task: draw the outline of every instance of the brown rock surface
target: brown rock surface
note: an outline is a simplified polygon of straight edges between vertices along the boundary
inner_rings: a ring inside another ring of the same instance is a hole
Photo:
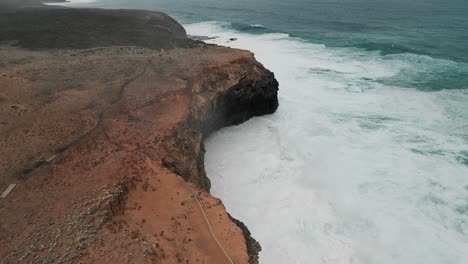
[[[257,244],[249,239],[249,255],[242,230],[233,222],[220,201],[209,194],[209,181],[205,174],[203,162],[203,138],[215,129],[242,122],[254,115],[272,113],[277,107],[277,83],[272,74],[256,61],[250,52],[207,45],[186,40],[190,48],[184,44],[166,51],[137,47],[106,47],[87,49],[51,49],[36,51],[5,45],[0,47],[0,191],[4,190],[11,182],[18,185],[8,197],[0,200],[0,259],[2,263],[228,263],[211,235],[196,201],[182,202],[194,194],[199,196],[217,236],[235,263],[254,263]]]

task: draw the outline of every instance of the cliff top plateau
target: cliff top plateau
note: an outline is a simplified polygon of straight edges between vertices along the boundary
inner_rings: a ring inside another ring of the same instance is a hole
[[[17,186],[0,203],[0,259],[2,263],[229,263],[210,231],[203,213],[207,216],[214,233],[234,263],[257,263],[260,247],[243,224],[229,215],[220,201],[209,194],[210,182],[205,173],[203,139],[211,132],[224,126],[238,124],[253,116],[273,113],[278,106],[277,95],[278,84],[272,73],[255,60],[251,52],[209,45],[187,38],[184,28],[170,17],[160,12],[120,10],[42,8],[11,8],[0,14],[0,194],[12,184]]]

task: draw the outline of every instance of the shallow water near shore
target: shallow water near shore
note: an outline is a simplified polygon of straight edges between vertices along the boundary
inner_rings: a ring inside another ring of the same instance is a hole
[[[221,198],[231,214],[245,223],[263,248],[260,257],[261,263],[356,263],[360,264],[415,263],[454,264],[468,263],[468,68],[467,4],[462,1],[414,1],[410,3],[399,1],[293,1],[287,5],[276,1],[184,1],[148,1],[102,0],[90,5],[111,8],[141,8],[166,11],[184,23],[190,35],[217,37],[206,42],[253,51],[257,59],[274,72],[280,84],[280,109],[272,115],[254,118],[241,125],[220,130],[206,140],[205,166],[212,183],[212,194]]]

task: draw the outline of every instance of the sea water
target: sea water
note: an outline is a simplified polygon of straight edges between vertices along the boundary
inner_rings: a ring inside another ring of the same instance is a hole
[[[231,213],[244,221],[263,247],[261,258],[263,263],[468,263],[468,89],[436,89],[437,91],[422,91],[421,78],[429,72],[454,66],[455,62],[407,53],[386,55],[380,53],[347,48],[328,48],[323,45],[309,43],[281,34],[252,35],[226,30],[221,22],[187,25],[188,32],[220,37],[211,42],[252,50],[260,61],[275,73],[280,83],[280,107],[275,115],[255,118],[243,125],[223,129],[206,140],[206,168],[213,185],[212,193],[222,199]],[[414,80],[416,86],[404,85],[405,79]],[[236,42],[227,42],[230,37],[238,38]]]
[[[140,8],[166,11],[182,22],[190,35],[216,37],[208,42],[231,47],[251,50],[259,61],[274,72],[280,84],[279,100],[280,106],[275,114],[252,119],[244,124],[219,130],[206,140],[205,166],[212,183],[212,194],[222,199],[231,214],[245,223],[262,246],[260,263],[268,263],[447,264],[468,264],[468,5],[467,1],[419,0],[414,1],[390,0],[294,0],[290,1],[266,0],[235,1],[219,0],[166,1],[158,0],[100,0],[91,6],[114,8]]]

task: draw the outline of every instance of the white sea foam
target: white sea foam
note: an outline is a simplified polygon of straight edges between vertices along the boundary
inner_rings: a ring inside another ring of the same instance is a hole
[[[376,52],[334,48],[307,43],[284,34],[250,35],[226,29],[226,25],[216,21],[185,25],[189,34],[220,37],[207,42],[252,50],[257,59],[274,72],[280,83],[280,107],[275,115],[256,117],[241,125],[227,128],[215,133],[206,140],[206,170],[212,182],[212,193],[223,200],[229,212],[246,223],[253,235],[262,244],[261,263],[299,263],[446,264],[468,263],[468,167],[460,161],[468,147],[468,90],[444,90],[436,92],[424,92],[409,88],[386,85],[380,81],[410,71],[422,70],[420,62],[425,62],[425,67],[437,67],[444,61],[408,54],[382,56]]]
[[[60,2],[44,3],[47,5],[67,6],[70,6],[83,4],[87,4],[95,2],[97,2],[97,0],[69,0],[66,2]]]

